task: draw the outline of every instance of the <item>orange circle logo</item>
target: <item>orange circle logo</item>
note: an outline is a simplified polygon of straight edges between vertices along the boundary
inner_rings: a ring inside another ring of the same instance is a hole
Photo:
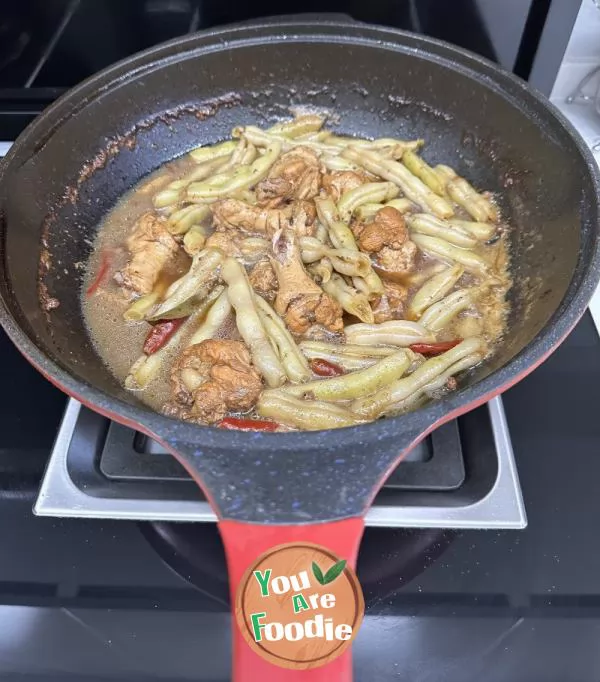
[[[356,635],[364,614],[364,601],[361,587],[353,570],[346,565],[346,561],[324,547],[308,543],[291,543],[277,546],[260,556],[246,572],[239,585],[236,597],[235,613],[238,625],[250,647],[269,662],[285,668],[306,669],[322,666],[341,655],[350,645]]]

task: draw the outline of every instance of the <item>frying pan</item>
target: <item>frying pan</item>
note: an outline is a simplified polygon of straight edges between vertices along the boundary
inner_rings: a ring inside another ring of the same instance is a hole
[[[594,160],[577,133],[547,101],[516,78],[484,60],[443,43],[394,30],[341,21],[320,22],[296,18],[206,32],[167,43],[119,63],[73,89],[37,118],[15,142],[0,171],[1,261],[0,323],[25,356],[52,382],[94,410],[145,433],[163,443],[191,473],[217,511],[228,560],[232,592],[252,559],[277,543],[303,540],[319,543],[354,562],[363,528],[362,517],[380,486],[410,448],[438,425],[490,399],[528,374],[556,348],[583,313],[599,279],[598,178]],[[455,393],[411,414],[335,431],[278,434],[230,432],[178,422],[150,410],[116,381],[96,354],[83,321],[79,297],[82,269],[100,219],[127,189],[161,164],[199,144],[226,138],[235,124],[272,122],[298,104],[330,109],[340,118],[335,128],[346,134],[426,138],[425,159],[447,162],[477,186],[501,193],[501,210],[511,226],[512,285],[509,327],[498,353],[465,380]],[[349,654],[318,670],[289,672],[258,659],[235,629],[234,680],[349,680],[352,674]]]

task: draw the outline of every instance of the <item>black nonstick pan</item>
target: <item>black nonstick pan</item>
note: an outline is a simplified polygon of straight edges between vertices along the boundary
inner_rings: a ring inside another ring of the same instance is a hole
[[[489,62],[442,43],[398,31],[346,22],[294,19],[206,32],[162,45],[113,66],[70,91],[30,125],[13,146],[0,171],[1,260],[0,323],[21,351],[49,380],[96,411],[151,435],[168,447],[201,486],[217,512],[228,559],[232,590],[255,556],[278,543],[307,539],[354,560],[363,528],[362,518],[377,490],[408,449],[438,425],[490,399],[528,374],[556,348],[583,313],[599,279],[598,223],[598,178],[595,162],[579,136],[547,100]],[[288,114],[293,105],[324,107],[336,113],[338,130],[347,134],[426,138],[425,158],[442,160],[479,187],[502,193],[502,212],[512,227],[512,277],[510,328],[499,352],[451,395],[412,414],[336,431],[278,434],[232,432],[178,422],[154,412],[121,387],[96,354],[84,324],[80,304],[81,268],[100,220],[126,190],[164,162],[198,145],[228,137],[232,126],[253,122],[262,125]],[[234,675],[236,681],[350,680],[351,662],[347,655],[322,668],[303,672],[283,670],[259,659],[236,633]]]

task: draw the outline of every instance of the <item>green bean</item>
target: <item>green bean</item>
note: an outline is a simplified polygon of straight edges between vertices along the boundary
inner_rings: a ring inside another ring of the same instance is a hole
[[[234,198],[244,202],[252,206],[257,204],[257,200],[256,193],[250,190],[246,189],[242,189],[232,194],[232,198]]]
[[[248,237],[240,241],[239,247],[245,264],[253,264],[263,259],[268,254],[270,245],[268,240],[258,237]]]
[[[418,270],[415,272],[411,273],[404,278],[406,286],[410,287],[421,286],[435,275],[447,269],[448,264],[440,261],[436,261],[422,270]]]
[[[356,171],[361,169],[360,166],[344,159],[338,155],[335,155],[326,153],[321,156],[321,162],[329,171]]]
[[[407,217],[407,221],[411,230],[418,233],[441,238],[450,243],[463,248],[474,248],[478,242],[474,237],[460,227],[454,226],[431,215],[427,214],[412,214]]]
[[[222,169],[227,162],[227,156],[213,159],[200,164],[189,173],[183,177],[170,183],[166,189],[156,194],[153,199],[154,208],[164,209],[172,206],[176,206],[184,197],[184,190],[192,183],[197,181],[204,180]]]
[[[431,342],[435,340],[433,334],[421,324],[415,322],[403,320],[392,320],[377,324],[355,324],[347,326],[345,330],[348,343],[363,345],[376,345],[401,346],[405,347],[415,343]]]
[[[188,173],[178,180],[168,186],[172,188],[183,189],[193,182],[203,180],[209,178],[218,172],[221,173],[231,162],[234,155],[220,157],[203,163],[194,168]]]
[[[370,289],[365,279],[361,277],[352,277],[352,283],[354,287],[358,292],[363,294],[367,296],[371,300],[376,297]],[[383,290],[383,283],[382,288]]]
[[[238,141],[238,142],[235,150],[219,169],[219,175],[229,173],[241,165],[249,165],[254,161],[258,154],[256,147],[243,138]],[[197,177],[193,180],[201,180],[201,177]],[[215,184],[213,181],[211,185]]]
[[[154,195],[159,190],[172,182],[173,178],[172,174],[168,171],[155,176],[143,183],[137,190],[138,193],[144,195]]]
[[[315,198],[315,204],[320,222],[328,226],[328,231],[329,237],[335,248],[343,249],[359,252],[354,235],[348,225],[338,220],[337,208],[331,199]],[[372,296],[376,296],[384,293],[384,288],[380,278],[371,268],[370,272],[364,276],[359,284],[360,291],[366,290],[365,292]]]
[[[457,173],[449,166],[442,164],[437,164],[433,169],[436,174],[444,186],[446,188],[447,183],[452,180],[458,177]]]
[[[452,349],[436,357],[427,360],[411,374],[394,382],[373,394],[365,398],[355,400],[351,406],[352,411],[361,416],[368,419],[375,419],[384,414],[394,406],[429,384],[445,372],[456,363],[465,358],[481,351],[483,344],[481,338],[473,337],[463,341]]]
[[[424,140],[420,139],[414,140],[404,140],[393,138],[381,138],[373,140],[364,139],[347,136],[341,136],[331,135],[328,139],[329,144],[343,148],[350,146],[367,148],[376,150],[380,148],[398,148],[400,153],[410,150],[417,150],[424,145]]]
[[[498,211],[494,204],[476,191],[465,179],[459,177],[447,183],[447,191],[450,198],[456,203],[462,207],[478,222],[496,222],[499,216]]]
[[[390,207],[394,208],[403,214],[411,211],[415,208],[415,204],[407,198],[401,198],[397,199],[393,199],[385,203],[367,203],[362,205],[357,208],[356,213],[357,217],[362,220],[368,220],[374,217],[378,211],[385,207]]]
[[[312,401],[300,400],[294,397],[287,395],[281,390],[265,390],[261,395],[256,406],[257,413],[261,416],[273,419],[277,422],[285,425],[303,430],[316,430],[337,428],[356,425],[365,421],[343,407],[322,401]]]
[[[403,214],[411,211],[415,209],[415,206],[413,202],[406,198],[400,198],[398,199],[394,199],[386,202],[385,206],[394,208]]]
[[[344,344],[321,341],[304,340],[300,344],[301,350],[309,357],[323,357],[318,353],[327,353],[340,356],[353,356],[363,358],[369,357],[380,358],[387,357],[397,352],[399,348],[391,346],[367,345],[346,343]],[[405,354],[410,351],[404,350]]]
[[[338,302],[345,311],[365,322],[372,323],[374,319],[373,312],[369,304],[368,298],[346,283],[344,279],[336,273],[333,273],[328,281],[321,283],[323,290]]]
[[[362,165],[370,172],[380,176],[398,185],[404,194],[412,201],[441,218],[450,218],[454,213],[452,207],[444,198],[440,197],[433,192],[418,178],[399,162],[383,158],[377,154],[361,148],[348,147],[341,152],[343,157]]]
[[[410,172],[421,180],[434,192],[438,195],[445,196],[445,185],[436,174],[432,167],[427,164],[424,160],[411,150],[406,150],[402,157],[402,163],[407,167]]]
[[[333,363],[341,367],[346,371],[353,371],[367,368],[375,364],[379,359],[372,357],[366,357],[362,358],[350,356],[336,356],[332,354],[323,353],[319,354],[304,353],[310,359],[323,359]]]
[[[412,241],[424,252],[434,257],[451,262],[455,262],[459,263],[468,271],[480,275],[487,275],[489,270],[489,265],[484,258],[472,252],[457,247],[448,243],[448,242],[438,238],[419,234],[412,234]]]
[[[410,396],[388,407],[385,414],[392,415],[401,414],[418,407],[432,397],[432,394],[444,388],[447,383],[448,379],[464,371],[473,367],[481,362],[483,358],[482,353],[475,353],[466,357],[454,364],[447,370],[438,377],[410,395]]]
[[[200,343],[205,340],[212,339],[221,328],[231,314],[232,310],[227,291],[224,287],[218,287],[218,296],[214,302],[210,307],[203,322],[190,338],[186,345],[188,347]]]
[[[129,390],[141,390],[147,387],[157,375],[161,368],[164,354],[169,344],[169,342],[164,348],[149,356],[144,354],[140,355],[130,368],[124,382],[125,387]]]
[[[151,310],[146,319],[150,321],[180,318],[190,314],[190,307],[194,307],[198,301],[206,297],[214,285],[218,277],[218,271],[224,255],[218,250],[206,250],[198,253],[194,256],[188,273],[172,284],[167,291],[164,300],[157,306]]]
[[[316,341],[302,341],[299,346],[303,354],[310,359],[324,359],[334,363],[349,371],[366,368],[372,366],[382,358],[393,354],[398,351],[397,347],[369,346],[363,346],[351,344],[339,344]],[[410,353],[406,348],[405,353]]]
[[[327,227],[319,221],[317,227],[315,234],[315,238],[319,240],[321,243],[326,244],[329,240],[329,236]]]
[[[434,332],[440,331],[459,313],[472,305],[480,291],[477,287],[468,289],[462,289],[455,291],[431,306],[424,312],[419,321],[426,328]]]
[[[207,205],[190,205],[176,211],[170,215],[167,223],[170,234],[180,235],[184,234],[194,225],[202,222],[211,216],[211,208]]]
[[[128,321],[139,321],[144,319],[147,314],[158,301],[161,295],[159,291],[152,291],[150,293],[140,297],[127,309],[123,315],[124,319]]]
[[[340,221],[336,221],[329,224],[329,236],[335,248],[342,248],[359,251],[352,231],[348,226],[348,225]]]
[[[168,187],[168,188],[157,193],[153,198],[153,204],[155,208],[160,209],[176,204],[180,201],[181,194],[181,190]]]
[[[448,294],[464,273],[464,269],[459,265],[455,265],[445,269],[440,273],[435,275],[425,282],[419,290],[413,296],[408,307],[407,313],[411,319],[418,319],[426,309],[439,301]]]
[[[307,147],[314,150],[318,154],[328,153],[329,154],[337,154],[339,150],[334,146],[325,143],[291,139],[290,138],[271,134],[254,126],[241,126],[233,129],[232,134],[234,138],[244,137],[250,142],[259,147],[268,147],[278,143],[282,145],[282,151],[289,151],[299,146]]]
[[[221,184],[217,185],[209,183],[193,183],[188,187],[187,196],[191,201],[223,197],[236,191],[252,187],[264,178],[281,153],[281,142],[276,140],[268,146],[263,155],[258,158],[248,166],[241,166],[237,169]]]
[[[332,199],[316,198],[315,203],[319,220],[329,228],[329,236],[335,248],[344,248],[356,251],[359,251],[354,235],[348,225],[339,220],[338,211]]]
[[[483,222],[476,222],[452,219],[447,221],[452,225],[466,231],[480,241],[486,241],[492,238],[496,231],[496,227],[495,225]]]
[[[383,283],[381,279],[373,269],[371,272],[363,278],[353,278],[353,282],[356,286],[356,280],[361,279],[364,283],[366,287],[366,292],[370,299],[382,295],[385,291]],[[359,286],[357,289],[362,290]]]
[[[406,351],[402,350],[380,360],[370,367],[340,376],[313,381],[300,386],[286,387],[282,389],[288,394],[300,397],[331,401],[355,399],[377,391],[404,375],[412,362]]]
[[[231,170],[228,172],[220,172],[211,176],[206,179],[205,183],[202,183],[202,186],[213,188],[218,187],[231,180],[233,173]],[[247,171],[248,169],[241,166],[238,166],[235,170],[242,168]]]
[[[306,133],[298,136],[294,139],[299,142],[307,141],[308,142],[323,142],[331,136],[331,132],[327,130],[322,130],[310,133]]]
[[[294,138],[319,131],[322,127],[325,121],[324,117],[313,114],[305,114],[297,117],[291,121],[279,123],[269,128],[267,132],[271,134],[283,136],[290,138]]]
[[[373,183],[365,183],[356,188],[344,193],[339,201],[337,206],[340,219],[344,222],[349,221],[354,211],[361,205],[367,203],[374,203],[386,201],[394,198],[398,193],[398,188],[394,183],[388,182],[375,182]]]
[[[157,376],[165,361],[170,355],[172,351],[198,323],[202,319],[218,297],[224,291],[223,287],[216,287],[209,295],[206,300],[195,309],[190,316],[161,349],[150,355],[142,354],[131,367],[125,381],[126,388],[133,390],[140,390],[146,388]]]
[[[273,387],[279,386],[284,383],[287,377],[278,357],[272,346],[266,331],[259,316],[255,300],[255,296],[244,268],[234,258],[226,258],[222,268],[222,277],[228,286],[228,294],[229,300],[236,313],[237,328],[245,343],[249,347],[253,362],[265,379],[268,386]]]
[[[324,257],[327,257],[336,271],[347,276],[351,276],[365,277],[371,271],[372,267],[369,257],[363,253],[349,249],[339,249],[331,248],[321,243],[318,239],[309,237],[303,237],[299,240],[302,252],[302,259],[304,263],[313,263]]]
[[[200,251],[201,251],[205,244],[208,232],[206,227],[201,225],[192,225],[183,238],[183,243],[184,249],[188,255],[193,256]]]
[[[277,348],[279,357],[288,378],[291,382],[298,383],[308,381],[311,377],[311,371],[305,358],[283,321],[265,300],[255,293],[255,300],[259,316],[269,337]]]
[[[329,281],[333,272],[333,266],[330,260],[325,257],[316,262],[309,265],[307,269],[308,271],[316,282],[322,284]]]
[[[378,212],[380,210],[386,206],[382,203],[366,203],[356,208],[356,216],[359,220],[366,221],[372,219]]]
[[[252,144],[248,143],[245,150],[240,159],[239,163],[243,165],[251,164],[255,161],[258,156],[258,151],[256,147]]]
[[[236,148],[238,142],[230,140],[222,143],[199,147],[194,149],[189,152],[189,156],[197,163],[203,163],[217,159],[226,157],[232,154]]]

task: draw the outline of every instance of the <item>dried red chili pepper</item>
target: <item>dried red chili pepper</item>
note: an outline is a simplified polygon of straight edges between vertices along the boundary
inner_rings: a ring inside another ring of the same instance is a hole
[[[86,290],[86,297],[89,297],[94,294],[107,277],[112,261],[111,256],[107,251],[103,251],[100,258],[100,263],[94,280]]]
[[[158,321],[149,332],[144,343],[143,350],[145,354],[150,355],[160,350],[181,326],[187,318],[180,318],[178,319]]]
[[[345,370],[340,366],[327,360],[320,358],[310,359],[309,363],[310,367],[314,374],[325,377],[333,377],[345,374]]]
[[[254,431],[259,431],[272,432],[281,426],[277,423],[272,421],[247,419],[231,417],[226,417],[217,423],[217,427],[229,430]]]
[[[453,341],[432,343],[416,343],[409,346],[412,351],[428,356],[433,356],[441,354],[453,348],[461,342],[461,338]]]

